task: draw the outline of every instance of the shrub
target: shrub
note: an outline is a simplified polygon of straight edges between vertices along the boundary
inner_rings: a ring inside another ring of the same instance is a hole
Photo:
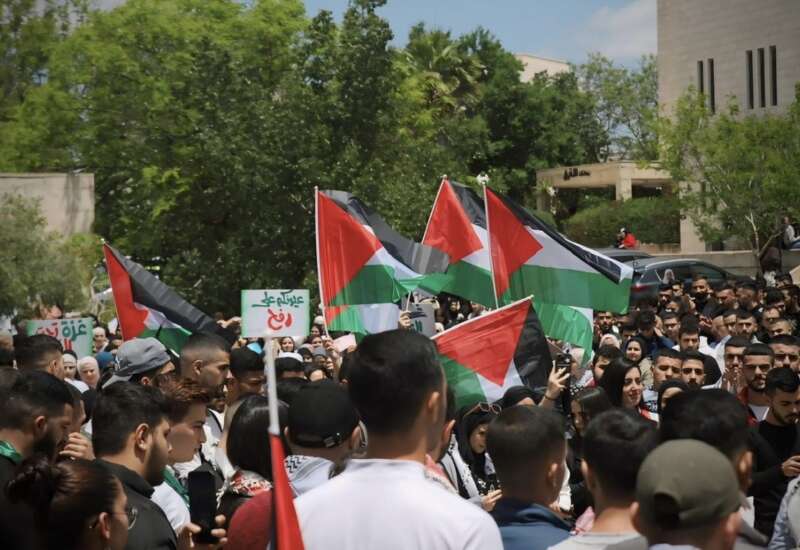
[[[595,247],[607,247],[613,245],[619,228],[624,227],[633,232],[639,242],[658,244],[680,243],[680,205],[678,199],[671,197],[649,197],[628,200],[623,202],[609,201],[580,211],[564,222],[564,232],[570,238],[585,245]]]

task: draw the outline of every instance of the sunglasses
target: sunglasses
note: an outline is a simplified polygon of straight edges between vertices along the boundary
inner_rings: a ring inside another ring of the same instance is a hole
[[[477,412],[490,413],[495,414],[499,414],[502,409],[499,405],[483,402],[479,402],[468,411],[464,415],[464,417],[468,416]]]

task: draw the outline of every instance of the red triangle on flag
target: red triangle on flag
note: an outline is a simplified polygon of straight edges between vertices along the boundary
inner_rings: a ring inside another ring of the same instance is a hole
[[[317,196],[317,229],[319,272],[323,305],[328,306],[337,295],[357,274],[382,245],[378,239],[331,199],[318,191]]]
[[[122,334],[124,339],[128,340],[136,337],[144,331],[146,327],[145,322],[149,312],[145,309],[137,308],[134,301],[130,277],[127,271],[116,257],[110,246],[104,244],[103,249],[115,304]]]
[[[473,229],[472,225],[457,196],[448,181],[444,180],[440,186],[440,190],[433,208],[422,243],[447,253],[449,257],[450,264],[454,264],[473,253],[482,249],[483,245]]]
[[[494,384],[502,386],[514,357],[528,314],[532,307],[530,299],[521,301],[491,313],[466,322],[434,337],[439,353],[450,358],[459,364],[474,371]]]
[[[518,270],[531,258],[540,251],[543,247],[526,228],[512,211],[504,204],[503,200],[490,189],[486,188],[486,204],[489,235],[496,294],[499,299],[509,287],[511,275]]]

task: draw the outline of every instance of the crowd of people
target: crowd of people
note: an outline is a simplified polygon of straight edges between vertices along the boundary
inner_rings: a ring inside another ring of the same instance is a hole
[[[99,325],[94,332],[94,355],[79,358],[50,335],[0,335],[0,536],[6,548],[90,549],[267,548],[273,534],[273,488],[264,356],[274,356],[285,465],[306,548],[556,549],[677,547],[794,549],[800,541],[800,342],[795,335],[800,321],[800,290],[787,275],[778,275],[772,288],[750,281],[712,285],[701,275],[686,284],[662,284],[657,295],[637,300],[625,315],[596,311],[593,349],[567,355],[570,366],[554,365],[545,388],[511,387],[499,402],[470,403],[458,409],[432,341],[399,320],[399,329],[365,337],[360,343],[340,350],[321,324],[314,324],[307,339],[243,340],[236,335],[238,320],[219,321],[219,332],[191,334],[176,355],[153,337],[126,340]],[[187,480],[198,471],[212,476],[216,494],[214,526],[193,523]],[[448,328],[485,312],[483,307],[442,296],[436,320]]]

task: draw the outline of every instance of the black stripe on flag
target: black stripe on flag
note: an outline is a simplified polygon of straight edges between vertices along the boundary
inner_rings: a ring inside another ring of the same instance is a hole
[[[621,278],[620,266],[614,261],[591,252],[575,244],[537,218],[521,206],[504,196],[495,192],[495,193],[523,224],[545,233],[556,242],[586,264],[601,273],[614,283],[619,285]]]
[[[384,219],[356,197],[347,192],[332,190],[320,190],[328,197],[363,225],[367,225],[371,227],[375,235],[390,255],[417,273],[421,274],[442,273],[446,270],[449,264],[449,257],[439,250],[416,242],[403,236],[388,225]]]

